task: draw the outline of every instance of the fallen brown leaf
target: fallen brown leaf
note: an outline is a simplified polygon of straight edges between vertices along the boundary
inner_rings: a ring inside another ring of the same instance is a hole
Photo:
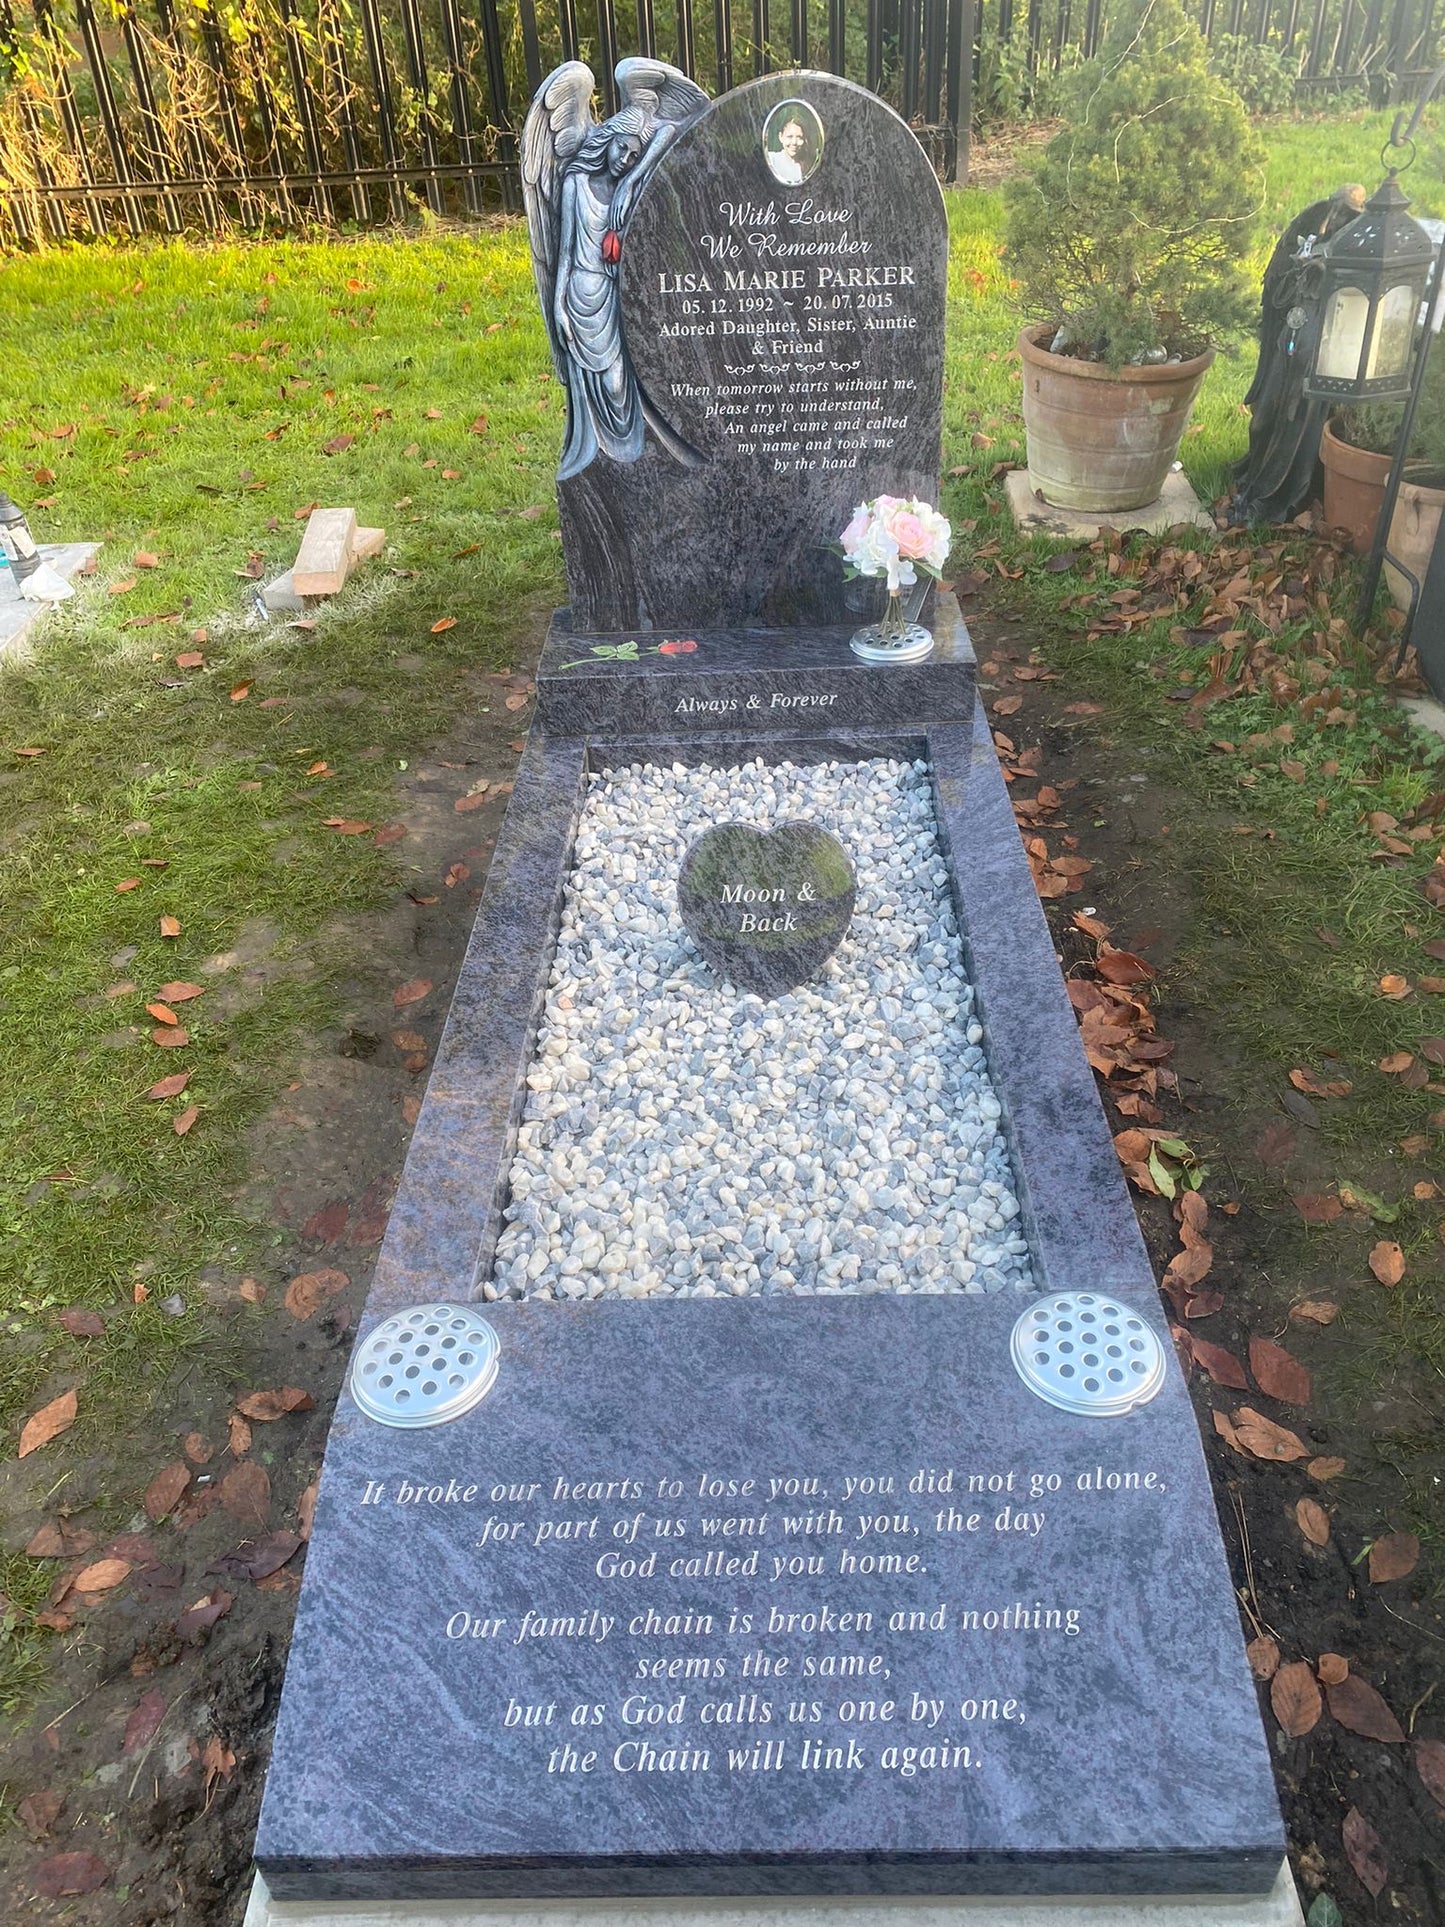
[[[31,1840],[37,1842],[51,1834],[64,1805],[64,1797],[59,1791],[44,1789],[28,1796],[17,1803],[17,1815]]]
[[[191,1104],[172,1118],[172,1130],[178,1136],[186,1136],[199,1118],[199,1109],[197,1105]]]
[[[22,1458],[51,1442],[74,1423],[78,1408],[78,1392],[73,1388],[41,1408],[26,1421],[21,1433],[17,1457]]]
[[[252,1392],[236,1400],[236,1408],[247,1419],[259,1422],[272,1422],[292,1412],[314,1409],[315,1402],[310,1394],[295,1386],[284,1386],[278,1389]]]
[[[186,1455],[194,1464],[203,1465],[209,1462],[214,1455],[214,1447],[209,1439],[203,1434],[197,1431],[192,1431],[186,1435],[182,1445]]]
[[[79,1572],[73,1581],[74,1589],[79,1592],[94,1595],[112,1590],[126,1578],[132,1569],[131,1561],[120,1558],[105,1558],[90,1565]]]
[[[152,1689],[145,1694],[130,1714],[124,1730],[122,1753],[129,1755],[140,1750],[149,1744],[158,1732],[167,1710],[167,1703],[159,1689]]]
[[[186,1087],[192,1073],[187,1071],[172,1074],[160,1080],[146,1091],[146,1098],[153,1101],[167,1099],[180,1094]]]
[[[1280,1648],[1272,1638],[1261,1635],[1249,1641],[1246,1647],[1246,1657],[1256,1678],[1266,1682],[1274,1677],[1281,1662]]]
[[[234,1601],[235,1596],[220,1587],[207,1595],[203,1596],[181,1613],[173,1626],[177,1636],[188,1640],[213,1625],[229,1610]]]
[[[1409,1532],[1396,1532],[1378,1538],[1371,1545],[1368,1565],[1369,1577],[1373,1583],[1384,1584],[1408,1576],[1417,1566],[1421,1550],[1420,1540]]]
[[[1264,1460],[1287,1462],[1309,1457],[1308,1449],[1294,1433],[1270,1420],[1249,1407],[1242,1407],[1234,1416],[1233,1422],[1235,1438],[1241,1451]]]
[[[1290,1738],[1300,1738],[1312,1730],[1322,1716],[1323,1702],[1319,1686],[1308,1664],[1300,1660],[1280,1666],[1270,1682],[1271,1706],[1282,1729]]]
[[[456,626],[458,619],[453,616],[444,616],[431,625],[431,633],[437,634],[443,633]]]
[[[1324,1326],[1331,1324],[1339,1314],[1339,1306],[1331,1301],[1304,1300],[1297,1303],[1290,1308],[1290,1317]]]
[[[228,1448],[233,1458],[240,1459],[250,1450],[252,1439],[252,1431],[250,1426],[240,1415],[233,1412],[228,1418]]]
[[[204,987],[184,981],[176,981],[162,985],[156,994],[161,1001],[171,1004],[187,1001],[205,994]]]
[[[1289,1124],[1282,1121],[1270,1124],[1257,1139],[1254,1147],[1255,1155],[1267,1166],[1274,1167],[1284,1165],[1292,1155],[1296,1146],[1296,1134]]]
[[[1331,1224],[1343,1214],[1344,1206],[1337,1196],[1319,1194],[1294,1195],[1292,1202],[1306,1222],[1318,1224]]]
[[[346,1289],[351,1282],[349,1276],[339,1269],[325,1268],[315,1271],[299,1274],[290,1281],[283,1301],[287,1310],[294,1318],[302,1321],[312,1318],[326,1301],[337,1293]]]
[[[1346,1469],[1346,1462],[1342,1458],[1329,1456],[1320,1456],[1310,1460],[1306,1470],[1310,1476],[1320,1482],[1327,1482],[1342,1475]]]
[[[1308,1370],[1284,1348],[1266,1339],[1251,1337],[1249,1344],[1250,1367],[1260,1387],[1266,1394],[1283,1402],[1299,1405],[1308,1404],[1311,1394],[1311,1380]]]
[[[312,1533],[315,1509],[319,1490],[319,1477],[312,1479],[299,1498],[297,1507],[300,1535],[303,1542],[308,1542]]]
[[[41,1863],[32,1876],[32,1883],[36,1892],[48,1899],[84,1895],[98,1891],[111,1877],[109,1868],[95,1853],[87,1851],[68,1851],[53,1855]]]
[[[204,1791],[208,1794],[216,1779],[229,1780],[236,1763],[236,1753],[217,1737],[212,1734],[201,1754],[201,1762],[204,1769]]]
[[[1213,1259],[1212,1247],[1206,1242],[1200,1242],[1183,1249],[1171,1259],[1164,1274],[1163,1285],[1166,1290],[1193,1290],[1211,1270]]]
[[[1340,1655],[1332,1653],[1325,1653],[1320,1656],[1316,1669],[1319,1678],[1325,1686],[1336,1685],[1348,1676],[1349,1670],[1348,1662]]]
[[[191,1484],[192,1475],[188,1466],[181,1460],[164,1468],[153,1478],[144,1495],[143,1504],[147,1517],[157,1522],[172,1512]]]
[[[60,1312],[58,1321],[64,1330],[73,1336],[94,1337],[103,1336],[105,1329],[104,1322],[99,1313],[87,1308],[73,1308]]]
[[[1339,1724],[1364,1737],[1390,1744],[1406,1744],[1406,1736],[1392,1711],[1377,1690],[1355,1674],[1350,1673],[1342,1680],[1328,1685],[1326,1695],[1330,1712]]]
[[[1379,1240],[1369,1253],[1368,1262],[1370,1270],[1381,1285],[1392,1287],[1400,1282],[1405,1274],[1406,1266],[1403,1252],[1399,1244],[1390,1240]]]
[[[393,993],[393,1008],[403,1008],[426,998],[434,988],[432,981],[425,979],[412,979],[398,986]]]
[[[243,1523],[261,1526],[265,1524],[270,1502],[270,1480],[265,1468],[250,1460],[235,1465],[226,1474],[219,1486],[220,1501],[225,1510]]]
[[[181,932],[181,926],[179,920],[173,915],[168,914],[160,916],[159,925],[159,933],[164,938],[174,938],[179,936]]]
[[[253,1580],[264,1578],[277,1571],[291,1558],[303,1543],[299,1534],[282,1529],[261,1540],[248,1540],[218,1557],[206,1570],[226,1577]]]
[[[1296,1504],[1295,1515],[1302,1534],[1311,1544],[1322,1548],[1328,1544],[1331,1532],[1329,1516],[1318,1502],[1308,1497],[1302,1497]]]
[[[1212,1380],[1217,1384],[1238,1389],[1248,1389],[1248,1378],[1240,1361],[1224,1347],[1190,1334],[1191,1354]]]

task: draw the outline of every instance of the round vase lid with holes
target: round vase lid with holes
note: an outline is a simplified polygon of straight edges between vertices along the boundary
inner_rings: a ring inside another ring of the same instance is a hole
[[[1011,1357],[1022,1380],[1039,1398],[1065,1412],[1090,1417],[1121,1417],[1153,1398],[1163,1386],[1166,1369],[1164,1348],[1153,1330],[1137,1312],[1097,1291],[1062,1292],[1034,1302],[1017,1320],[1012,1330]]]
[[[415,1429],[454,1420],[474,1408],[490,1391],[499,1370],[500,1344],[492,1327],[471,1305],[437,1304],[397,1313],[383,1322],[359,1347],[352,1369],[350,1387],[353,1399],[364,1414],[383,1425]]]

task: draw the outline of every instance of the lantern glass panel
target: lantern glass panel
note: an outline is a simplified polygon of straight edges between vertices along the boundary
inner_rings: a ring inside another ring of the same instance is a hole
[[[1387,291],[1379,305],[1365,375],[1368,380],[1402,376],[1408,372],[1420,292],[1413,282],[1399,283]]]
[[[1352,381],[1358,376],[1370,314],[1369,296],[1359,288],[1344,286],[1333,291],[1326,308],[1316,363],[1316,372],[1322,378]]]

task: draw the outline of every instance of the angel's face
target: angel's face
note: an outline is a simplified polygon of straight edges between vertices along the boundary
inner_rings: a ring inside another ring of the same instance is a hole
[[[617,132],[609,142],[608,157],[609,170],[614,178],[619,178],[632,169],[640,159],[643,149],[643,142],[638,134]]]

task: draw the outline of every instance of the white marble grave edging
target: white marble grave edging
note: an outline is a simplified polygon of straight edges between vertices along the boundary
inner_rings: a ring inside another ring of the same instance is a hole
[[[21,596],[8,568],[0,568],[0,659],[20,654],[32,630],[50,611],[52,604],[32,601]],[[62,579],[69,580],[102,546],[95,542],[59,544],[39,544],[39,555]]]
[[[1117,1897],[978,1897],[680,1898],[530,1901],[273,1901],[260,1875],[256,1876],[243,1927],[1304,1927],[1302,1909],[1287,1861],[1268,1896]]]

